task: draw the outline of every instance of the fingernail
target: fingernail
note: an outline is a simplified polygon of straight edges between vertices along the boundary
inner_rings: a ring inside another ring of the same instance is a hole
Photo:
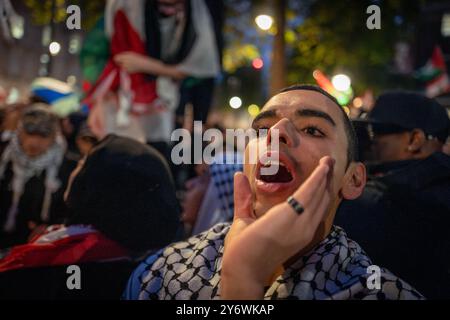
[[[241,172],[236,172],[234,175],[234,180],[236,183],[240,183],[241,182],[243,173]]]

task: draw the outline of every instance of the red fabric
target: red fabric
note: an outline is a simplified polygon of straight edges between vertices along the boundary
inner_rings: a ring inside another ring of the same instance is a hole
[[[129,255],[127,250],[115,242],[105,237],[99,232],[88,233],[71,236],[47,243],[30,243],[13,247],[10,253],[4,259],[0,260],[0,272],[18,269],[26,268],[74,264],[104,260],[125,257]]]
[[[442,51],[439,46],[435,46],[434,50],[433,51],[432,58],[431,56],[432,63],[435,67],[440,69],[444,71],[446,70],[446,66],[444,57]]]
[[[111,57],[108,61],[102,73],[86,97],[85,102],[89,105],[93,104],[92,97],[98,87],[112,72],[116,71],[116,74],[109,89],[115,92],[118,90],[120,82],[120,67],[113,61],[113,57],[117,54],[127,51],[135,52],[140,54],[147,55],[145,45],[138,34],[128,20],[128,18],[122,10],[118,10],[115,15],[114,20],[114,33],[111,40],[110,51],[111,49]],[[134,103],[144,103],[149,104],[157,98],[156,89],[156,81],[147,79],[145,75],[141,73],[130,74],[131,84],[131,88],[134,93]]]
[[[450,92],[450,81],[447,74],[447,69],[444,57],[442,51],[439,46],[435,46],[431,59],[431,62],[433,66],[441,71],[440,75],[426,84],[427,97],[434,97],[438,95],[443,93]]]

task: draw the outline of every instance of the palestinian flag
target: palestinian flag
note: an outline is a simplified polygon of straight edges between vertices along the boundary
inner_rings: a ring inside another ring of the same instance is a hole
[[[426,95],[432,98],[437,96],[443,93],[450,91],[450,81],[447,72],[446,64],[444,58],[442,51],[439,46],[436,46],[431,57],[426,64],[416,72],[416,78],[426,83]]]
[[[143,74],[137,73],[129,74],[122,70],[113,60],[114,55],[126,51],[130,51],[146,55],[145,37],[143,16],[145,0],[135,0],[131,1],[123,0],[108,0],[105,16],[105,32],[110,44],[109,49],[110,56],[101,74],[94,85],[90,89],[84,102],[90,105],[95,104],[95,101],[103,96],[109,91],[118,92],[120,101],[126,101],[126,103],[121,103],[120,107],[127,109],[126,113],[146,113],[145,106],[149,106],[157,98],[156,89],[156,81],[150,79]]]

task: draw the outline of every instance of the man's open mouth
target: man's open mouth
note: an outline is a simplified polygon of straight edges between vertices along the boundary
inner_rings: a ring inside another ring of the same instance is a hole
[[[266,174],[265,171],[270,171],[268,170],[260,170],[258,179],[260,180],[267,183],[285,183],[289,182],[293,180],[293,177],[290,171],[286,166],[284,163],[280,162],[269,161],[260,167],[263,168],[270,168],[271,166],[275,166],[279,168],[277,169],[275,174]]]
[[[265,193],[270,193],[277,192],[282,190],[291,188],[294,183],[295,179],[295,174],[294,167],[288,157],[283,154],[279,154],[278,160],[269,160],[263,163],[259,163],[256,174],[256,185],[257,189]]]

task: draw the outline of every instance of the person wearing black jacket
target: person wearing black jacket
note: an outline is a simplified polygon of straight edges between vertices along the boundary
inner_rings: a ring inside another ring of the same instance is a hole
[[[433,299],[450,298],[450,239],[447,229],[450,222],[450,156],[440,152],[443,144],[448,137],[449,121],[445,109],[433,100],[414,93],[404,92],[391,92],[380,96],[366,122],[373,140],[373,156],[379,161],[368,166],[369,180],[361,197],[353,201],[343,201],[336,216],[336,224],[344,228],[350,237],[359,243],[369,256],[408,282],[428,298]]]

